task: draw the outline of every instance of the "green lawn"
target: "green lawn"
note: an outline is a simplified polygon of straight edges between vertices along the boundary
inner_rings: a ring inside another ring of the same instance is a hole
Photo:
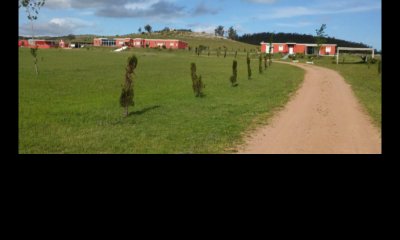
[[[177,51],[142,49],[119,53],[115,53],[108,49],[86,49],[63,50],[38,50],[40,78],[35,77],[33,61],[28,49],[19,49],[19,153],[221,153],[228,152],[243,141],[244,133],[266,119],[276,108],[284,106],[290,94],[298,88],[303,79],[304,70],[282,64],[275,64],[262,75],[258,74],[258,60],[252,59],[253,79],[248,81],[245,55],[238,57],[238,87],[234,88],[230,86],[229,78],[231,74],[233,57],[218,57],[196,56],[192,53]],[[136,106],[130,108],[131,115],[127,118],[123,117],[123,109],[119,105],[119,98],[123,82],[127,57],[136,52],[139,62],[135,78],[135,96]],[[194,98],[190,73],[190,62],[197,63],[197,73],[201,74],[206,85],[204,98]]]
[[[381,130],[382,104],[382,81],[381,74],[378,74],[378,63],[372,64],[368,67],[368,65],[364,63],[360,63],[361,58],[353,55],[341,54],[339,66],[336,63],[336,58],[332,57],[322,57],[319,59],[314,59],[314,63],[318,66],[320,66],[332,69],[340,73],[351,86],[355,94],[366,111],[371,117],[374,124]],[[297,59],[301,62],[305,62],[307,59]],[[345,61],[343,64],[343,57],[345,57]],[[381,59],[378,55],[376,59]]]

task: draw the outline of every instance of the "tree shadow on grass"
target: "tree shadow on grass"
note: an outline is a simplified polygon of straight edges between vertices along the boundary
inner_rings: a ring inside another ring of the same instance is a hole
[[[139,111],[135,111],[128,114],[128,116],[137,115],[141,115],[147,112],[161,107],[160,105],[156,105],[154,106],[145,108]]]

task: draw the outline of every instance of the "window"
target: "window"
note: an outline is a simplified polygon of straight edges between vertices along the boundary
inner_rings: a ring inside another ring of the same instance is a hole
[[[280,45],[279,47],[279,51],[282,52],[284,48],[283,45]]]
[[[170,46],[173,47],[174,45],[174,43],[170,43]]]
[[[326,53],[330,53],[331,51],[331,47],[326,47]]]

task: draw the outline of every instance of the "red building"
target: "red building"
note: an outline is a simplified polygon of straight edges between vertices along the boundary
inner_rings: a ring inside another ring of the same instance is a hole
[[[59,46],[57,42],[56,41],[46,40],[42,40],[31,39],[27,40],[19,40],[18,42],[18,46],[21,47],[27,47],[32,48],[36,47],[41,49],[45,49],[54,48]]]
[[[119,47],[126,46],[138,48],[143,48],[147,47],[152,48],[156,48],[158,47],[163,48],[165,45],[165,48],[170,49],[185,49],[188,47],[188,43],[185,42],[180,40],[172,39],[147,39],[137,38],[133,39],[127,38],[121,38],[111,39],[101,38],[97,38],[95,39],[94,40],[94,46],[102,46]]]
[[[289,43],[272,43],[271,53],[295,54],[316,55],[318,54],[318,49],[317,44],[311,44]],[[335,44],[323,44],[320,50],[319,55],[334,56],[336,53],[337,45]],[[269,53],[269,47],[270,49],[269,43],[262,42],[261,45],[261,52]]]

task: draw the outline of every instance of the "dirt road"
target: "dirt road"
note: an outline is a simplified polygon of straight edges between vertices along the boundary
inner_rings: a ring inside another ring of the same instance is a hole
[[[351,88],[339,74],[332,70],[307,64],[294,64],[306,70],[305,78],[302,85],[283,110],[278,113],[273,117],[268,125],[257,130],[249,136],[245,146],[238,147],[239,153],[246,154],[362,154],[381,154],[381,138],[379,130],[373,126],[368,115],[362,109]]]

